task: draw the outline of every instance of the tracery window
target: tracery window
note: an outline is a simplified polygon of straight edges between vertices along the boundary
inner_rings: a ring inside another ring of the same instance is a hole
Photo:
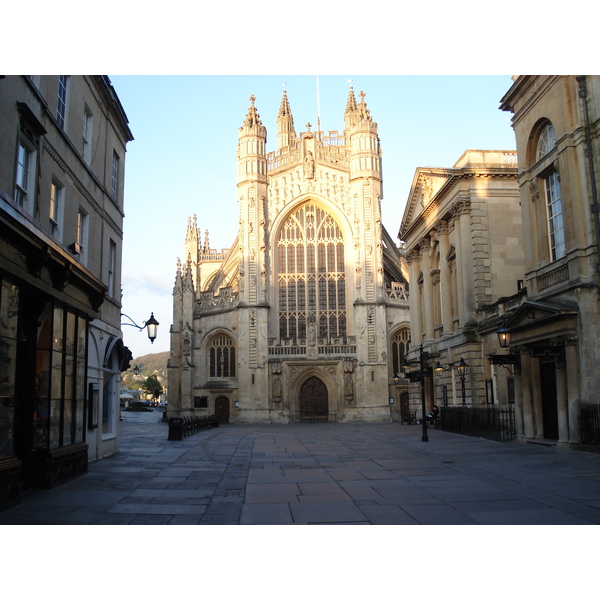
[[[209,348],[209,372],[211,378],[227,378],[236,376],[236,350],[234,340],[229,336],[225,334],[221,334],[213,338]]]
[[[541,133],[537,144],[536,161],[538,161],[545,156],[555,148],[557,142],[555,129],[551,123],[547,123],[544,127]]]
[[[283,224],[278,238],[278,276],[279,330],[280,338],[304,341],[312,334],[313,326],[315,335],[326,343],[337,337],[345,338],[347,334],[346,291],[344,256],[344,241],[339,225],[330,214],[312,202],[299,207]]]
[[[408,351],[410,343],[410,330],[408,327],[398,330],[393,336],[391,340],[392,368],[392,373],[395,375],[402,375],[402,362]]]

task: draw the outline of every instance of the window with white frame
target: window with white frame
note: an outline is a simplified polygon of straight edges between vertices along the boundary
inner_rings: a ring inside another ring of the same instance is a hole
[[[116,269],[116,260],[117,248],[116,244],[112,239],[109,242],[108,269],[108,294],[110,298],[115,298]]]
[[[115,201],[117,198],[118,187],[119,171],[119,158],[117,154],[113,153],[112,167],[111,190],[111,196]]]
[[[64,187],[53,181],[50,188],[49,211],[49,230],[50,234],[60,241],[62,241],[62,219],[64,203]]]
[[[65,128],[66,111],[67,97],[67,86],[68,76],[64,75],[60,75],[58,79],[57,111],[56,114],[57,121],[61,129]]]
[[[79,259],[82,264],[86,264],[87,260],[88,225],[88,215],[84,210],[80,208],[78,214],[77,219],[76,242],[79,246]]]
[[[563,213],[561,196],[560,179],[557,171],[552,171],[548,176],[544,178],[544,183],[547,209],[549,241],[551,260],[557,260],[565,256],[566,251],[563,221]]]
[[[89,165],[91,163],[92,155],[93,127],[93,117],[90,110],[86,104],[84,109],[83,120],[83,144],[82,153],[84,161]]]
[[[548,244],[551,261],[555,261],[565,256],[566,251],[560,179],[559,173],[554,166],[549,170],[545,171],[541,177],[546,207],[546,214],[548,233]],[[556,133],[552,123],[548,122],[544,126],[539,136],[536,148],[536,161],[540,161],[556,150],[557,142]]]
[[[536,159],[538,161],[551,152],[556,146],[557,141],[555,129],[551,123],[547,123],[541,131],[537,146]]]
[[[30,214],[34,215],[35,181],[35,176],[37,152],[30,147],[23,139],[19,143],[17,154],[17,163],[15,183],[15,192],[14,196],[16,203]]]

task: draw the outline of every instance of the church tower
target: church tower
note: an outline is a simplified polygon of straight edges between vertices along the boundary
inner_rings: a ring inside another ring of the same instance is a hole
[[[243,124],[238,131],[237,168],[237,182],[239,213],[238,252],[239,277],[238,290],[238,324],[239,370],[238,377],[240,390],[249,390],[253,393],[239,396],[254,410],[261,410],[261,399],[267,392],[266,368],[268,351],[267,342],[267,325],[268,307],[266,282],[268,265],[267,246],[267,216],[265,210],[267,198],[267,162],[266,153],[267,133],[255,106],[255,97],[251,96],[249,109]]]
[[[358,100],[350,87],[344,114],[344,131],[312,131],[310,122],[297,134],[288,93],[284,89],[277,117],[276,149],[267,153],[267,132],[257,111],[254,95],[238,133],[237,166],[238,235],[232,248],[219,254],[202,247],[196,217],[188,222],[183,263],[179,265],[174,291],[174,316],[170,368],[170,414],[219,413],[223,422],[377,421],[390,419],[389,383],[399,364],[408,342],[409,331],[406,271],[402,256],[381,224],[381,153],[377,128],[361,92]]]
[[[358,104],[351,86],[349,93],[344,117],[346,142],[349,147],[349,175],[353,204],[353,242],[355,251],[356,297],[356,308],[355,317],[358,328],[366,326],[364,333],[369,341],[366,356],[359,357],[375,368],[385,350],[385,340],[377,333],[385,329],[385,302],[383,282],[382,229],[380,206],[382,188],[381,165],[381,153],[377,125],[373,120],[365,101],[366,94],[361,91]]]

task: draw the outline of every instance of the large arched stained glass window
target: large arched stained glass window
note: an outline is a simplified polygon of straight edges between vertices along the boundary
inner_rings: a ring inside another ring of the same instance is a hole
[[[209,345],[209,372],[211,378],[222,378],[235,377],[236,373],[236,359],[235,344],[233,339],[227,335],[222,334],[215,337]]]
[[[329,343],[332,338],[345,338],[347,334],[346,317],[346,290],[343,237],[339,226],[331,215],[314,203],[307,203],[293,212],[283,224],[279,233],[278,246],[278,279],[279,331],[281,340],[293,340],[297,343],[303,343],[307,338],[308,323],[314,323],[317,337],[324,343]]]

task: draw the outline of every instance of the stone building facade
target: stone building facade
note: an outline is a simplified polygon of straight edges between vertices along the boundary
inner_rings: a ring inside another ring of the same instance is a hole
[[[466,150],[452,168],[418,168],[414,177],[398,236],[404,243],[411,287],[410,304],[411,344],[408,359],[413,361],[419,358],[421,350],[429,355],[425,371],[426,410],[430,410],[433,404],[482,404],[488,401],[507,402],[505,372],[490,373],[477,329],[479,317],[477,310],[501,297],[513,295],[521,285],[524,263],[519,195],[517,180],[517,157],[515,151]],[[411,404],[420,416],[421,386],[411,385]],[[462,358],[469,368],[462,379],[457,368]]]
[[[498,326],[505,328],[510,336],[509,352],[518,356],[520,363],[515,375],[518,436],[524,439],[536,439],[568,445],[600,441],[590,427],[600,404],[598,366],[600,358],[600,309],[598,293],[600,266],[600,205],[598,200],[600,137],[600,76],[515,76],[513,84],[501,101],[501,109],[513,113],[512,124],[515,132],[518,156],[518,177],[524,234],[523,238],[525,254],[524,283],[527,293],[500,300],[485,311],[483,333],[493,335]]]
[[[297,136],[289,100],[284,90],[277,119],[277,150],[267,152],[267,135],[252,97],[247,115],[238,131],[237,168],[237,237],[230,250],[211,250],[207,234],[203,239],[195,217],[188,219],[184,261],[179,261],[174,288],[174,306],[169,367],[169,416],[217,413],[223,422],[251,423],[270,422],[387,420],[398,417],[397,403],[390,400],[407,390],[389,384],[408,345],[409,327],[407,274],[400,251],[381,224],[382,169],[379,134],[361,91],[358,101],[351,87],[344,115],[345,131],[311,131],[310,124]]]
[[[123,193],[126,144],[132,139],[125,113],[107,76],[9,76],[0,78],[0,383],[0,504],[15,501],[21,486],[51,487],[86,470],[88,461],[114,454],[118,449],[118,383],[125,353],[120,329]]]

